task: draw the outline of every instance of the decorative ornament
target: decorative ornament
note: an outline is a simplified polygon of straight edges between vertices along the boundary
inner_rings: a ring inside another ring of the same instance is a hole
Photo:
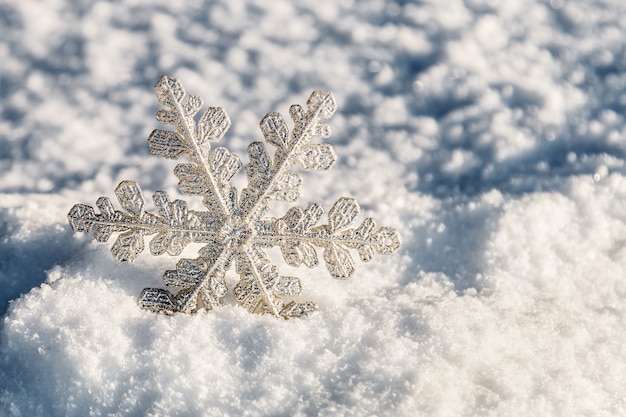
[[[249,162],[245,167],[248,184],[239,195],[229,181],[243,167],[240,159],[223,147],[211,148],[211,144],[220,141],[232,123],[221,107],[209,107],[196,122],[196,116],[204,103],[199,97],[187,94],[178,79],[165,76],[155,86],[156,98],[165,108],[158,111],[155,118],[163,125],[174,125],[174,130],[154,130],[148,139],[149,150],[156,156],[173,159],[186,155],[190,162],[178,164],[173,171],[179,179],[178,187],[183,194],[202,197],[206,211],[189,210],[185,201],[177,199],[172,201],[165,191],[156,191],[153,196],[156,213],[145,211],[146,201],[138,184],[133,181],[122,181],[114,192],[123,210],[116,210],[108,197],[100,197],[96,203],[99,213],[91,206],[76,203],[67,216],[74,232],[94,232],[95,241],[105,242],[115,233],[119,233],[111,249],[116,260],[132,262],[144,249],[144,236],[152,236],[149,245],[151,254],[178,256],[190,242],[203,243],[196,259],[179,259],[175,270],[165,270],[163,280],[168,289],[145,288],[137,301],[142,308],[168,314],[176,312],[193,313],[202,308],[209,310],[222,304],[227,291],[225,275],[233,264],[240,279],[232,291],[237,302],[251,312],[266,313],[285,318],[304,316],[317,309],[315,302],[283,301],[301,294],[301,284],[299,278],[280,275],[263,250],[278,245],[287,264],[296,267],[303,265],[314,269],[319,263],[317,248],[322,249],[322,259],[331,275],[338,279],[349,279],[355,271],[355,263],[348,249],[355,249],[362,261],[369,262],[375,254],[391,254],[401,246],[400,234],[390,226],[377,228],[373,219],[367,218],[357,227],[350,228],[361,209],[354,198],[341,197],[328,212],[327,223],[318,225],[324,213],[320,204],[312,203],[304,208],[292,207],[280,218],[266,216],[271,200],[294,202],[301,197],[302,176],[290,171],[297,165],[308,171],[326,171],[337,161],[332,145],[310,143],[313,137],[329,138],[332,129],[321,121],[330,118],[336,110],[335,100],[329,92],[314,91],[308,99],[306,109],[298,105],[291,106],[290,115],[294,123],[291,133],[280,113],[268,113],[259,124],[266,141],[277,148],[271,158],[263,142],[253,142],[248,147]]]

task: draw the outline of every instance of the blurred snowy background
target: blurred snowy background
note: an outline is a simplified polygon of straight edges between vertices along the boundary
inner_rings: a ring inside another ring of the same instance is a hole
[[[622,0],[277,1],[49,0],[0,0],[0,317],[0,416],[177,416],[208,415],[337,416],[344,415],[433,416],[626,416],[626,121],[626,3]],[[177,76],[191,93],[227,110],[234,124],[222,144],[244,159],[248,142],[261,139],[258,123],[265,113],[304,103],[312,89],[332,90],[340,109],[330,122],[339,163],[328,173],[305,175],[304,200],[328,204],[341,195],[357,197],[365,215],[401,230],[405,243],[399,253],[359,267],[352,281],[334,282],[323,269],[291,271],[302,278],[305,298],[318,301],[323,310],[305,319],[286,322],[249,314],[232,303],[212,313],[167,317],[140,311],[134,301],[144,286],[161,286],[162,271],[172,267],[176,260],[144,254],[132,265],[115,264],[107,246],[71,232],[65,216],[75,202],[92,204],[101,195],[111,196],[120,179],[137,180],[147,195],[160,188],[177,195],[172,162],[150,157],[146,144],[158,105],[151,89],[161,75]]]

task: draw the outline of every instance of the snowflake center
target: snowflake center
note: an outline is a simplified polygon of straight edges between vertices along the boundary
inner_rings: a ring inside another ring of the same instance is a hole
[[[233,216],[228,218],[222,227],[219,234],[224,246],[230,249],[240,249],[247,243],[252,235],[252,231],[249,225],[244,223],[239,216]]]

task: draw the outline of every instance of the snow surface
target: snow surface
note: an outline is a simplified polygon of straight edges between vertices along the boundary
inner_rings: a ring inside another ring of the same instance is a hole
[[[626,416],[626,4],[623,0],[308,1],[172,1],[0,0],[0,316],[0,416],[303,416],[457,416]],[[156,124],[152,87],[161,75],[179,76],[189,91],[228,111],[234,123],[223,144],[244,158],[248,142],[259,139],[258,121],[270,110],[285,113],[291,103],[303,103],[314,88],[332,90],[340,107],[331,122],[338,163],[329,173],[305,175],[303,205],[312,200],[327,206],[342,194],[357,197],[365,214],[402,231],[404,245],[397,254],[360,266],[352,281],[333,281],[323,269],[280,269],[303,278],[304,298],[318,301],[322,310],[306,319],[287,321],[249,314],[232,302],[215,312],[167,317],[139,310],[134,300],[144,286],[162,286],[161,276],[176,260],[144,254],[132,265],[115,264],[107,246],[70,230],[65,216],[74,202],[93,204],[99,195],[111,196],[120,179],[136,179],[148,195],[158,188],[176,194],[173,162],[150,157],[145,140]]]

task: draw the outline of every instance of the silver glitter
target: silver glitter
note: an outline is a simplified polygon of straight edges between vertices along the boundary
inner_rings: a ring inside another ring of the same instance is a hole
[[[156,98],[165,108],[157,112],[156,119],[162,124],[174,126],[175,130],[156,130],[147,138],[151,153],[159,157],[175,159],[185,155],[189,162],[176,165],[174,172],[179,179],[179,189],[183,194],[202,197],[206,211],[189,210],[184,200],[171,200],[166,192],[158,191],[152,196],[157,213],[145,211],[145,199],[138,184],[132,181],[122,181],[114,191],[122,210],[116,210],[108,197],[100,197],[96,203],[99,214],[92,206],[76,204],[67,215],[74,232],[93,232],[96,241],[105,242],[115,233],[119,234],[111,249],[116,260],[132,262],[144,249],[144,236],[150,236],[149,247],[152,255],[179,255],[188,243],[204,243],[196,259],[180,259],[175,270],[165,271],[163,280],[168,289],[145,288],[137,301],[142,308],[168,314],[179,312],[193,313],[202,308],[209,310],[222,304],[227,291],[225,275],[233,264],[240,279],[232,292],[238,303],[251,312],[266,313],[285,318],[304,316],[317,309],[315,302],[285,301],[301,294],[299,278],[280,275],[263,250],[277,245],[288,265],[315,268],[320,262],[317,249],[322,249],[322,259],[331,275],[338,279],[349,279],[355,271],[355,264],[349,249],[355,250],[363,262],[369,262],[375,253],[391,254],[401,246],[400,234],[390,226],[377,228],[373,219],[367,217],[360,225],[351,228],[359,212],[359,205],[354,198],[341,197],[328,212],[326,224],[319,224],[325,211],[318,203],[311,203],[306,208],[292,207],[280,218],[266,216],[271,200],[294,202],[301,197],[302,176],[291,171],[297,164],[302,170],[323,171],[330,169],[337,159],[332,145],[310,143],[313,137],[329,138],[332,129],[321,121],[331,117],[336,109],[335,99],[329,92],[314,91],[308,99],[306,109],[298,105],[290,106],[290,116],[294,123],[291,133],[280,113],[268,113],[259,124],[265,140],[276,148],[272,158],[263,142],[253,142],[248,147],[249,162],[245,167],[248,183],[239,195],[229,181],[243,166],[239,158],[221,146],[211,150],[211,144],[221,140],[232,123],[223,108],[210,107],[196,120],[203,103],[199,97],[187,95],[181,83],[173,77],[162,77],[155,87]]]

